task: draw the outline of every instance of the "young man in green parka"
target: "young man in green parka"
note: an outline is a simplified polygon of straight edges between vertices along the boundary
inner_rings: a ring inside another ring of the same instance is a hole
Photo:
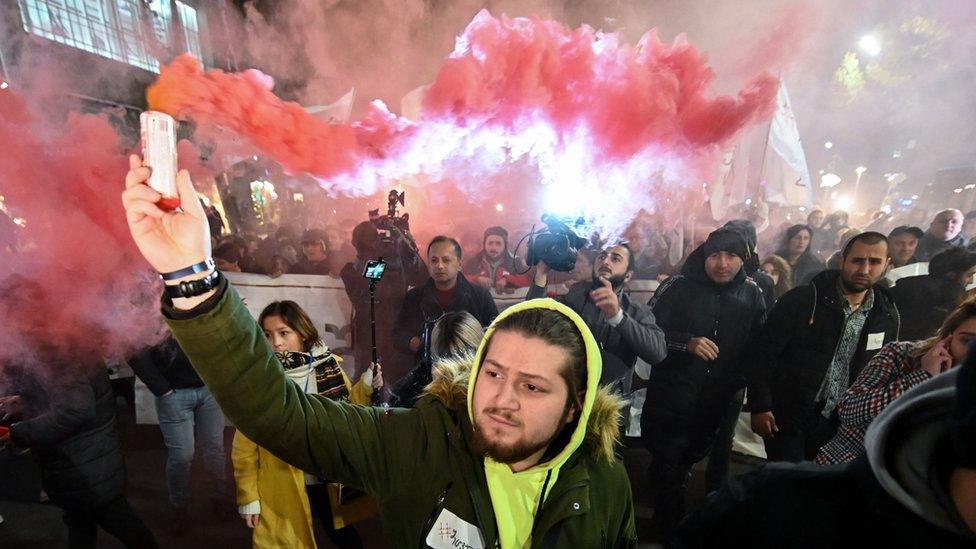
[[[162,310],[172,332],[230,420],[247,437],[306,472],[367,491],[379,499],[386,540],[391,547],[631,547],[636,545],[631,489],[624,467],[613,451],[619,431],[621,401],[598,386],[602,367],[598,345],[581,318],[568,308],[549,299],[531,300],[507,309],[490,327],[476,355],[467,361],[441,363],[426,396],[411,410],[358,407],[308,394],[287,380],[264,335],[231,286],[209,267],[210,241],[206,217],[185,170],[177,178],[182,210],[166,212],[156,205],[161,195],[144,184],[151,172],[133,155],[122,198],[132,236],[147,261],[168,280]]]

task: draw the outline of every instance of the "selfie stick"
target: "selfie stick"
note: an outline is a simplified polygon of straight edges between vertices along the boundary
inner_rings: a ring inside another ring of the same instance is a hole
[[[376,331],[375,310],[375,297],[376,285],[379,279],[369,278],[370,307],[370,324],[372,351],[373,376],[377,375],[378,354],[377,347]],[[374,406],[382,400],[378,392],[373,395]],[[380,257],[378,261],[382,262],[384,258]]]

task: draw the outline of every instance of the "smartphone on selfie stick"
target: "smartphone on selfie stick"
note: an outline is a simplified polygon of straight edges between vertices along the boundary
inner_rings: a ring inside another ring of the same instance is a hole
[[[376,285],[382,278],[385,273],[387,263],[381,257],[376,260],[368,260],[365,266],[362,276],[369,281],[370,307],[370,324],[371,336],[373,373],[374,377],[377,375],[377,370],[375,365],[379,364],[376,336],[375,307],[375,295]],[[373,392],[373,405],[383,404],[383,400],[379,392]]]

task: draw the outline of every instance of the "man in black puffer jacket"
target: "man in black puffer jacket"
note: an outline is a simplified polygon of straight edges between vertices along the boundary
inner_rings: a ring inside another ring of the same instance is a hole
[[[934,336],[946,318],[966,296],[966,287],[973,282],[973,276],[976,271],[976,254],[959,247],[951,247],[936,254],[930,261],[928,274],[898,279],[891,291],[903,319],[901,339],[905,341],[918,341]]]
[[[841,270],[826,271],[816,275],[810,284],[798,287],[783,295],[769,313],[765,326],[752,345],[748,391],[753,430],[764,437],[769,460],[796,462],[813,459],[821,447],[833,437],[838,427],[836,403],[871,358],[887,343],[899,339],[900,317],[890,291],[878,284],[888,265],[888,242],[886,236],[873,232],[865,232],[851,239],[843,249]]]
[[[97,525],[116,537],[128,547],[149,548],[158,546],[153,535],[135,513],[125,498],[126,471],[116,427],[115,401],[107,371],[102,364],[90,368],[57,360],[50,362],[63,367],[47,371],[35,364],[29,368],[11,365],[3,369],[11,395],[0,397],[0,422],[12,422],[7,443],[30,449],[41,471],[43,488],[54,503],[64,510],[64,520],[68,528],[70,547],[96,547]]]
[[[760,329],[765,311],[761,290],[747,277],[743,266],[752,256],[746,241],[736,230],[720,229],[710,234],[707,240],[689,256],[680,276],[671,277],[658,289],[651,303],[658,324],[664,331],[668,349],[667,357],[651,369],[641,423],[642,436],[652,455],[649,478],[654,499],[655,519],[667,536],[684,514],[684,491],[692,466],[707,454],[731,399],[745,384],[742,361],[749,337]]]

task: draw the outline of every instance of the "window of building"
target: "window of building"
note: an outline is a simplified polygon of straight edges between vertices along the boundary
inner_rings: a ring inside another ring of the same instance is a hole
[[[175,1],[176,13],[172,12],[170,0],[153,0],[145,4],[139,0],[18,0],[25,31],[50,40],[155,72],[160,71],[157,56],[166,58],[172,37],[179,41],[179,48],[201,59],[199,28],[196,9],[180,1]]]

